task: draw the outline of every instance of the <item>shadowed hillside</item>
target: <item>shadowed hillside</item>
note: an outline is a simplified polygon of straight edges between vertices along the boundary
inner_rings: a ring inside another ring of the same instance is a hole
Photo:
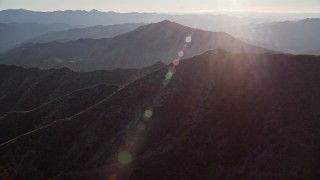
[[[87,71],[101,69],[130,68],[136,68],[145,67],[159,61],[166,62],[171,62],[181,50],[180,56],[189,57],[206,52],[204,51],[220,48],[234,52],[244,52],[259,53],[270,52],[269,50],[247,44],[234,38],[226,33],[205,31],[187,27],[168,21],[161,22],[140,27],[133,31],[108,39],[83,39],[62,43],[55,42],[47,43],[30,43],[12,50],[0,56],[0,63],[9,64],[21,65],[29,67],[61,67],[65,66],[79,69],[83,71]],[[185,46],[187,40],[189,44]]]
[[[116,93],[77,115],[66,119],[56,121],[48,125],[0,146],[0,161],[6,169],[6,173],[17,179],[71,179],[177,179],[317,179],[320,175],[319,165],[320,155],[319,134],[320,100],[319,92],[320,56],[300,56],[273,54],[233,54],[220,50],[215,50],[203,54],[163,68],[129,84]]]
[[[57,119],[66,118],[73,115],[85,110],[90,107],[107,97],[116,92],[122,86],[116,85],[99,84],[94,86],[74,91],[47,103],[40,106],[30,111],[25,111],[11,112],[4,116],[0,118],[0,144],[18,136],[50,123]]]
[[[109,71],[77,72],[72,71],[68,68],[58,69],[41,70],[36,68],[25,68],[14,66],[0,65],[0,116],[10,111],[23,111],[30,110],[73,91],[91,86],[102,83],[123,85],[143,76],[163,66],[163,64],[159,62],[149,67],[138,69],[120,69]]]

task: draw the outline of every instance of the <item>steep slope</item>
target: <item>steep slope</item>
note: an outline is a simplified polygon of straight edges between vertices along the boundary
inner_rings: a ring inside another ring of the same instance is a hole
[[[0,144],[20,135],[23,134],[50,123],[54,120],[68,117],[74,115],[83,111],[107,97],[118,90],[122,86],[116,85],[99,84],[91,87],[86,88],[74,91],[54,100],[40,106],[30,111],[25,111],[11,112],[4,116],[0,118]]]
[[[318,167],[320,160],[319,130],[320,86],[318,79],[320,71],[320,56],[299,56],[272,54],[231,54],[224,51],[216,50],[181,62],[179,66],[163,68],[126,86],[117,93],[76,116],[55,122],[0,146],[0,158],[5,173],[16,179],[44,179],[48,178],[61,179],[67,178],[98,179],[317,179],[320,174]]]
[[[96,39],[105,38],[111,38],[121,34],[129,32],[136,29],[136,28],[140,26],[145,25],[144,23],[126,23],[124,24],[119,24],[106,26],[102,26],[102,25],[90,27],[82,28],[75,28],[63,31],[57,31],[51,32],[41,35],[38,36],[28,41],[30,42],[64,42],[72,40],[76,40],[82,38]]]
[[[39,35],[47,33],[51,31],[58,31],[65,30],[77,27],[79,27],[79,26],[64,24],[50,24],[28,23],[0,23],[0,52],[3,52],[12,48],[16,46],[20,45],[26,41]]]
[[[163,66],[163,63],[159,62],[151,66],[140,69],[119,69],[111,71],[98,71],[82,73],[84,72],[75,72],[66,68],[58,69],[41,70],[36,68],[31,68],[31,69],[13,66],[0,65],[0,116],[10,111],[23,111],[30,110],[66,94],[73,91],[98,84],[102,83],[113,84],[126,84],[151,72]]]
[[[70,67],[77,68],[83,71],[102,69],[129,68],[136,68],[148,66],[158,61],[169,62],[176,58],[179,51],[181,51],[180,56],[188,57],[205,52],[205,51],[214,49],[221,48],[234,52],[250,52],[259,53],[268,52],[269,50],[249,45],[232,37],[225,33],[218,33],[189,28],[169,21],[161,22],[140,27],[133,31],[110,39],[100,39],[96,40],[90,39],[82,39],[65,43],[58,43],[54,42],[50,43],[28,44],[24,46],[20,47],[0,56],[0,63],[21,65],[30,67],[61,67],[65,66]],[[187,40],[189,44],[185,45]]]

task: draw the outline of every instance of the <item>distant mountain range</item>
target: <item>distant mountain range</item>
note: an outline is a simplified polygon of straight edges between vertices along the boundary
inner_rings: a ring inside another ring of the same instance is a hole
[[[49,32],[45,34],[40,35],[29,40],[29,42],[66,42],[72,40],[77,40],[83,38],[91,39],[110,38],[114,37],[121,34],[129,32],[134,30],[138,27],[146,24],[144,23],[126,23],[124,24],[119,24],[106,26],[102,26],[102,25],[90,27],[82,28],[75,28],[62,31],[59,31]]]
[[[304,54],[318,55],[320,55],[320,49],[316,50],[314,50],[305,52]]]
[[[103,26],[127,23],[156,23],[164,20],[168,20],[174,22],[190,27],[217,32],[226,32],[240,39],[244,39],[248,42],[258,46],[281,52],[297,54],[303,54],[320,48],[319,41],[320,35],[318,31],[320,24],[320,18],[306,19],[294,21],[290,21],[274,22],[274,20],[266,18],[259,18],[241,17],[213,14],[170,14],[148,13],[131,13],[101,12],[96,10],[88,11],[72,10],[48,12],[39,12],[20,9],[15,10],[6,10],[0,11],[0,22],[5,23],[15,22],[18,23],[27,23],[31,22],[42,23],[60,23],[84,26],[99,26],[63,32],[57,32],[46,34],[42,33],[37,35],[43,35],[33,40],[35,42],[43,42],[75,40],[81,38],[101,38],[112,37],[129,31],[134,29],[126,29],[126,25],[119,29],[119,33],[115,33],[112,29],[118,27],[105,27],[111,29],[111,33],[107,30],[108,34],[104,34]],[[0,41],[0,53],[15,45],[25,43],[19,39],[15,40],[18,35],[12,35],[8,34],[3,36],[11,42],[8,46],[5,40]],[[19,33],[22,35],[25,33]]]
[[[220,32],[219,33],[190,28],[179,24],[168,21],[161,21],[163,22],[142,26],[133,31],[108,39],[81,39],[64,43],[53,42],[47,43],[30,43],[7,52],[0,56],[0,63],[20,65],[28,67],[38,67],[49,68],[53,67],[57,68],[65,66],[78,69],[82,71],[88,71],[100,69],[133,68],[145,67],[159,61],[168,63],[177,58],[180,51],[180,56],[189,57],[202,53],[208,50],[220,48],[233,52],[247,52],[262,53],[271,52],[270,50],[263,48],[250,45],[234,38],[228,34]]]
[[[39,35],[47,33],[53,31],[57,31],[66,30],[72,28],[79,27],[79,26],[64,24],[49,24],[29,23],[0,23],[0,52],[3,52],[9,49],[22,44],[26,41]]]
[[[320,174],[318,167],[320,159],[319,133],[320,125],[320,98],[319,94],[320,56],[272,54],[234,54],[221,50],[215,50],[181,61],[179,65],[175,62],[127,85],[109,97],[71,117],[53,121],[35,130],[17,137],[6,143],[0,145],[0,160],[4,174],[15,179],[124,179],[138,180],[143,179],[163,180],[168,179],[317,179]],[[19,118],[26,116],[31,120],[36,120],[38,116],[34,114],[20,114]],[[66,104],[60,103],[61,109],[68,108],[69,102],[65,99]],[[10,115],[0,119],[1,122],[9,120]],[[91,92],[92,98],[99,95]]]
[[[26,22],[49,23],[63,23],[68,24],[89,26],[104,25],[110,25],[128,23],[154,23],[159,22],[164,20],[168,20],[183,24],[189,26],[193,27],[197,27],[209,30],[218,31],[222,28],[231,24],[242,24],[264,22],[269,21],[261,18],[238,18],[234,16],[225,15],[209,14],[181,14],[147,13],[140,13],[134,12],[130,13],[108,12],[102,12],[95,10],[90,11],[76,10],[71,10],[48,12],[40,12],[21,9],[1,10],[0,13],[0,22],[6,23],[9,22]]]
[[[298,21],[290,21],[267,23],[248,26],[242,26],[236,27],[227,31],[237,37],[244,37],[253,41],[263,42],[259,44],[253,43],[256,45],[261,45],[263,43],[267,44],[264,47],[272,48],[273,50],[277,49],[288,53],[299,54],[303,54],[307,52],[310,52],[315,49],[320,49],[320,18],[313,19],[306,19]]]

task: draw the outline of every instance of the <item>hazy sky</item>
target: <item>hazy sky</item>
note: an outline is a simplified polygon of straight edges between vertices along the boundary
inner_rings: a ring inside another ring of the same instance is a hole
[[[253,11],[276,12],[297,12],[316,13],[320,13],[320,0],[0,0],[0,9],[16,9],[20,8],[33,10],[50,11],[57,10],[76,9],[87,10],[96,9],[101,11],[140,12],[206,12],[223,10],[232,11]]]

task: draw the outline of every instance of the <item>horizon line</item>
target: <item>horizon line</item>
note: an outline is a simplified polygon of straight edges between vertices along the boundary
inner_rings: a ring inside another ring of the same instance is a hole
[[[52,12],[71,11],[82,11],[89,12],[94,11],[104,13],[108,13],[112,12],[117,13],[148,13],[167,14],[205,14],[224,13],[239,13],[239,14],[243,13],[247,13],[276,14],[320,14],[320,12],[314,12],[296,11],[263,11],[243,10],[230,10],[226,9],[218,10],[206,10],[200,11],[202,10],[196,11],[123,11],[109,10],[105,11],[94,9],[89,10],[87,9],[67,9],[53,10],[41,11],[43,10],[29,9],[19,8],[13,9],[15,8],[9,9],[1,9],[0,7],[0,11],[15,10],[22,10],[36,12],[48,12],[48,13]]]

